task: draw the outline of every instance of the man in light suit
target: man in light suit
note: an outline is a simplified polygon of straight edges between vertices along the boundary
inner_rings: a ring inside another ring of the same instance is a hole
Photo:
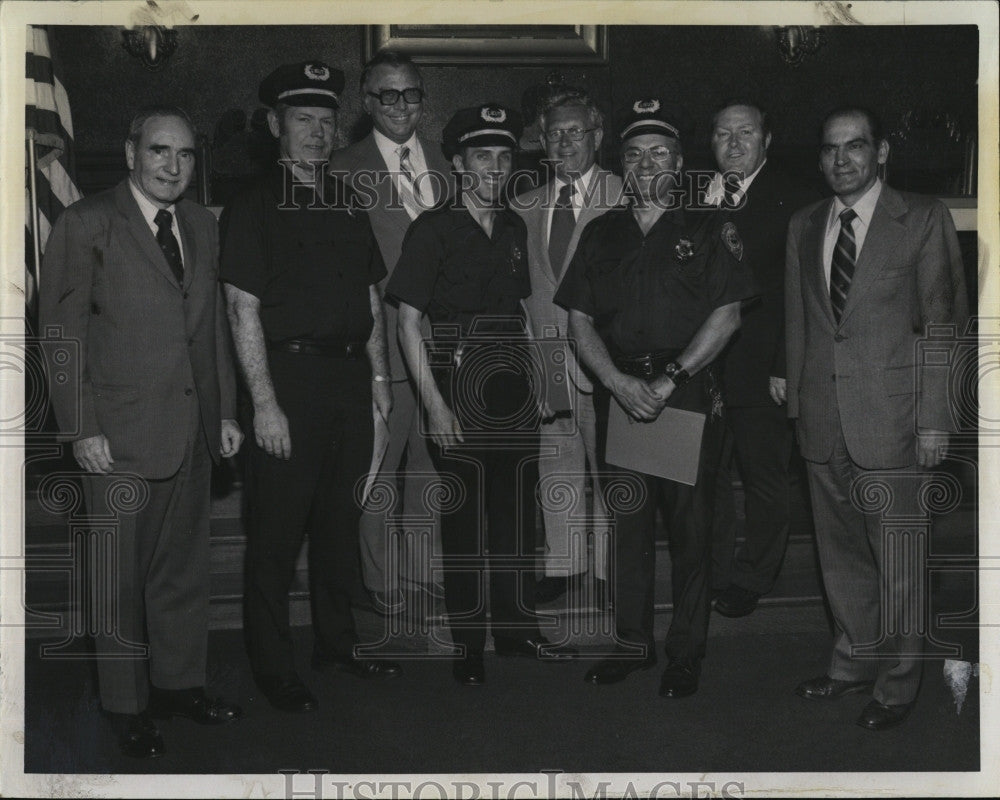
[[[552,302],[585,226],[620,201],[622,179],[596,165],[596,157],[603,138],[603,115],[584,90],[568,87],[551,95],[538,118],[545,155],[554,168],[554,179],[518,197],[516,207],[527,225],[529,266],[532,294],[525,301],[533,333],[538,339],[568,337],[568,311]],[[588,472],[594,481],[592,514],[594,539],[594,573],[598,603],[606,596],[608,520],[596,474],[596,420],[590,381],[569,352],[567,368],[571,410],[559,412],[542,423],[539,469],[546,542],[545,575],[536,585],[536,603],[554,602],[588,570],[587,542],[571,538],[571,521],[586,517],[585,485]],[[546,501],[546,484],[551,482],[553,493],[559,483],[571,484],[575,501],[571,508],[556,508]]]
[[[71,440],[75,459],[88,474],[82,484],[89,514],[117,516],[117,573],[92,576],[95,581],[115,581],[115,587],[93,586],[92,591],[114,591],[118,613],[116,630],[96,637],[101,705],[111,721],[124,755],[142,758],[163,755],[163,740],[150,716],[184,716],[206,726],[234,721],[243,714],[238,707],[208,697],[205,692],[209,587],[209,517],[212,462],[235,454],[243,438],[235,418],[234,378],[217,275],[218,234],[214,215],[181,196],[194,174],[194,130],[186,114],[177,108],[153,107],[136,115],[124,148],[130,177],[112,189],[75,203],[59,218],[47,245],[41,306],[42,324],[62,326],[63,335],[79,342],[81,384],[66,388],[53,384],[52,399],[61,430]],[[133,512],[116,508],[115,477],[125,473],[141,478],[148,497]]]
[[[364,66],[360,81],[364,107],[372,119],[373,131],[361,141],[331,155],[330,171],[341,176],[370,202],[365,204],[388,274],[378,288],[382,293],[399,259],[403,238],[412,220],[449,194],[450,166],[438,148],[415,133],[423,112],[425,97],[422,76],[407,55],[383,50]],[[436,599],[444,598],[441,580],[430,575],[429,559],[432,553],[441,553],[439,519],[423,500],[424,489],[436,474],[421,430],[414,385],[409,381],[395,331],[398,311],[392,304],[385,304],[394,409],[388,419],[388,443],[381,462],[380,475],[394,475],[404,461],[406,471],[401,508],[386,511],[366,510],[362,515],[360,530],[363,578],[377,610],[384,613],[399,612],[406,604],[399,583],[400,579],[414,589],[426,592]],[[403,532],[399,565],[390,556],[392,516],[401,513],[404,518],[427,516],[432,537],[422,546],[421,532]]]
[[[947,371],[920,363],[917,345],[931,324],[964,324],[967,303],[959,247],[950,213],[940,201],[894,190],[880,181],[878,169],[888,161],[889,146],[873,113],[854,107],[833,111],[822,124],[820,168],[835,197],[799,210],[790,221],[786,255],[787,397],[789,416],[796,421],[799,446],[807,463],[821,567],[835,626],[834,648],[827,674],[798,685],[798,695],[822,702],[873,689],[873,698],[856,722],[869,730],[882,730],[903,723],[915,703],[921,672],[921,644],[915,620],[908,617],[916,588],[911,571],[896,560],[907,554],[889,551],[878,513],[864,513],[851,490],[856,481],[876,476],[887,485],[894,515],[917,512],[916,497],[921,472],[939,464],[954,426],[949,409]]]

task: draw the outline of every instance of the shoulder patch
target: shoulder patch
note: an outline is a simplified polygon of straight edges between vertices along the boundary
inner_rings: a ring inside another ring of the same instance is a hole
[[[738,262],[742,260],[744,250],[744,246],[734,223],[730,221],[725,223],[721,230],[721,237],[723,242]]]

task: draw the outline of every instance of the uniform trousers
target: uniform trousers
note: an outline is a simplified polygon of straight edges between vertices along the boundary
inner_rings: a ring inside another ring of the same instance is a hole
[[[103,708],[112,713],[135,714],[147,708],[150,683],[161,689],[183,689],[205,686],[209,598],[209,529],[212,458],[198,415],[197,398],[191,404],[188,444],[178,472],[164,479],[88,474],[82,478],[84,498],[95,528],[102,528],[105,520],[115,527],[114,566],[95,560],[90,565],[90,594],[93,608],[108,611],[108,597],[117,601],[117,616],[92,621],[98,632],[95,638],[99,688]]]
[[[613,547],[614,555],[614,585],[612,591],[615,604],[616,635],[620,642],[652,648],[654,644],[655,516],[658,505],[663,508],[670,552],[673,612],[664,650],[672,661],[698,661],[705,656],[710,609],[711,537],[716,475],[722,447],[725,421],[708,396],[708,386],[712,379],[702,370],[673,398],[683,391],[683,401],[676,405],[706,414],[695,486],[691,486],[609,465],[607,472],[627,475],[644,487],[634,503],[624,505],[608,497],[606,501],[614,511]],[[599,452],[604,452],[609,404],[615,401],[608,392],[601,390],[595,395],[599,422]]]
[[[373,433],[371,375],[368,361],[269,351],[269,367],[279,406],[288,418],[291,441],[291,458],[285,460],[269,455],[248,436],[250,443],[246,482],[248,503],[245,610],[245,631],[251,665],[257,679],[295,676],[289,620],[289,593],[303,540],[308,535],[308,568],[315,650],[320,655],[351,656],[357,639],[350,601],[360,595],[358,528],[360,497],[371,460]]]

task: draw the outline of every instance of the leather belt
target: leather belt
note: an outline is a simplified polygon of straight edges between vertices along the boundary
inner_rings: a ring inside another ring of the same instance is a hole
[[[667,350],[629,356],[620,356],[613,359],[616,367],[622,372],[639,378],[650,378],[664,373],[665,366],[676,358],[680,351],[676,350]]]
[[[360,359],[366,354],[366,342],[347,342],[331,340],[297,339],[290,339],[278,342],[272,342],[268,344],[269,349],[290,353],[345,359]]]

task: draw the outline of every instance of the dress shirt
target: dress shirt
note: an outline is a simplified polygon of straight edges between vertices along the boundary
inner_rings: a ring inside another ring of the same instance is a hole
[[[404,205],[409,216],[414,219],[437,198],[427,196],[434,193],[435,180],[419,181],[422,199],[421,204],[412,199],[413,185],[402,173],[399,154],[402,147],[409,147],[409,157],[413,176],[417,177],[427,172],[426,160],[415,131],[405,143],[396,143],[377,130],[373,130],[374,141],[385,163],[392,174],[392,178],[398,190],[404,197]]]
[[[883,185],[879,178],[875,183],[852,207],[857,215],[852,224],[855,242],[855,264],[860,257],[869,226]],[[826,286],[829,290],[832,264],[832,257],[841,227],[839,215],[848,207],[835,195],[827,222],[823,253],[823,265]]]
[[[716,206],[721,205],[724,199],[724,195],[725,187],[722,173],[716,172],[709,186],[706,197],[706,201],[710,204]],[[763,168],[766,163],[766,158],[751,175],[746,176],[738,182],[738,188],[734,195],[737,200],[742,200],[753,181]]]
[[[586,172],[581,175],[574,182],[575,189],[570,198],[575,219],[578,220],[584,203],[584,199],[597,164],[593,164]],[[549,201],[549,206],[546,211],[546,246],[547,248],[550,233],[553,213],[561,188],[569,182],[557,177],[553,182]]]
[[[130,178],[128,185],[139,207],[140,212],[149,226],[154,238],[158,235],[158,227],[155,221],[156,215],[161,209],[150,201],[136,186]],[[172,214],[171,228],[180,248],[182,264],[186,262],[184,254],[184,245],[179,229],[175,204],[170,204],[165,210]]]

